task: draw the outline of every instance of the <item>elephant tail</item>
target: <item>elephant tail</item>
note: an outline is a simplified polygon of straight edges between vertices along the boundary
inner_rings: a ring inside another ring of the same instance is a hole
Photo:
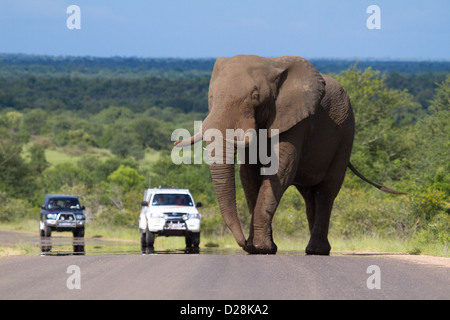
[[[387,193],[394,194],[398,194],[407,195],[407,193],[403,192],[396,191],[391,189],[384,186],[379,185],[369,180],[356,170],[356,169],[349,161],[348,167],[353,173],[366,182],[377,188],[382,191]]]

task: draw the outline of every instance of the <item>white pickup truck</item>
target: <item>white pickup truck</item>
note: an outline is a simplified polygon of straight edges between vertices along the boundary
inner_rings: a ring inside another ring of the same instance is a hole
[[[186,240],[186,248],[193,247],[198,248],[200,241],[200,235],[201,215],[197,209],[202,204],[199,202],[195,204],[193,198],[188,189],[166,188],[159,188],[155,189],[146,189],[143,200],[141,204],[142,208],[139,219],[139,227],[141,235],[141,247],[143,252],[148,248],[153,248],[154,242],[156,236],[184,236]]]

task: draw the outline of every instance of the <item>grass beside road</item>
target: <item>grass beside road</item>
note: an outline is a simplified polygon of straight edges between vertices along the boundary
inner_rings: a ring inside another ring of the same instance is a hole
[[[40,251],[41,251],[39,247],[31,244],[21,243],[10,246],[4,246],[0,245],[0,259],[1,257],[10,256],[22,256],[39,255]]]
[[[434,243],[428,243],[415,239],[409,239],[389,238],[373,236],[357,236],[350,238],[344,238],[331,235],[329,240],[332,247],[332,254],[351,253],[365,252],[364,253],[376,252],[414,254],[420,254],[436,256],[450,257],[447,246]],[[125,227],[111,227],[90,223],[86,228],[85,238],[99,238],[107,240],[122,241],[135,244],[135,247],[139,248],[140,235],[139,230]],[[274,240],[277,244],[279,253],[291,253],[302,254],[307,246],[309,239],[308,235],[298,236],[295,237],[279,236],[274,235]],[[230,233],[227,233],[223,236],[218,236],[201,233],[201,239],[200,248],[213,248],[229,250],[231,252],[241,250]],[[40,247],[36,244],[29,244],[25,242],[6,245],[0,243],[0,256],[23,255],[36,255],[40,253]],[[184,237],[158,237],[155,242],[155,250],[179,250],[184,248]],[[34,233],[38,236],[38,221],[30,219],[16,223],[3,223],[0,227],[3,230],[20,231]],[[66,232],[64,233],[55,233],[55,235],[72,237],[72,233]]]

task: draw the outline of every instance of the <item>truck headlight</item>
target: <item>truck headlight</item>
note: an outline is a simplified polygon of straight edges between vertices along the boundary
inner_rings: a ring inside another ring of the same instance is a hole
[[[189,213],[188,215],[187,213],[187,218],[190,219],[199,219],[201,218],[201,214],[199,213]]]
[[[76,217],[77,220],[84,220],[85,218],[86,217],[82,214],[77,214]]]
[[[56,219],[57,218],[57,214],[55,213],[48,213],[47,215],[47,219]]]
[[[165,218],[166,216],[162,213],[154,213],[150,212],[149,214],[148,212],[148,218]]]

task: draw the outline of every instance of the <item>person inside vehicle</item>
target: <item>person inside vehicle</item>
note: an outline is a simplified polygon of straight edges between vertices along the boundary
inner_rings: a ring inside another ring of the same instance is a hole
[[[70,200],[66,200],[64,206],[65,209],[70,209],[71,207],[71,201]]]
[[[183,200],[180,196],[176,196],[175,200],[175,204],[178,205],[184,205],[184,201]]]
[[[48,209],[55,209],[57,206],[55,200],[50,200],[48,204]]]
[[[153,201],[153,205],[163,205],[164,203],[164,199],[163,195],[157,195],[156,199]]]

